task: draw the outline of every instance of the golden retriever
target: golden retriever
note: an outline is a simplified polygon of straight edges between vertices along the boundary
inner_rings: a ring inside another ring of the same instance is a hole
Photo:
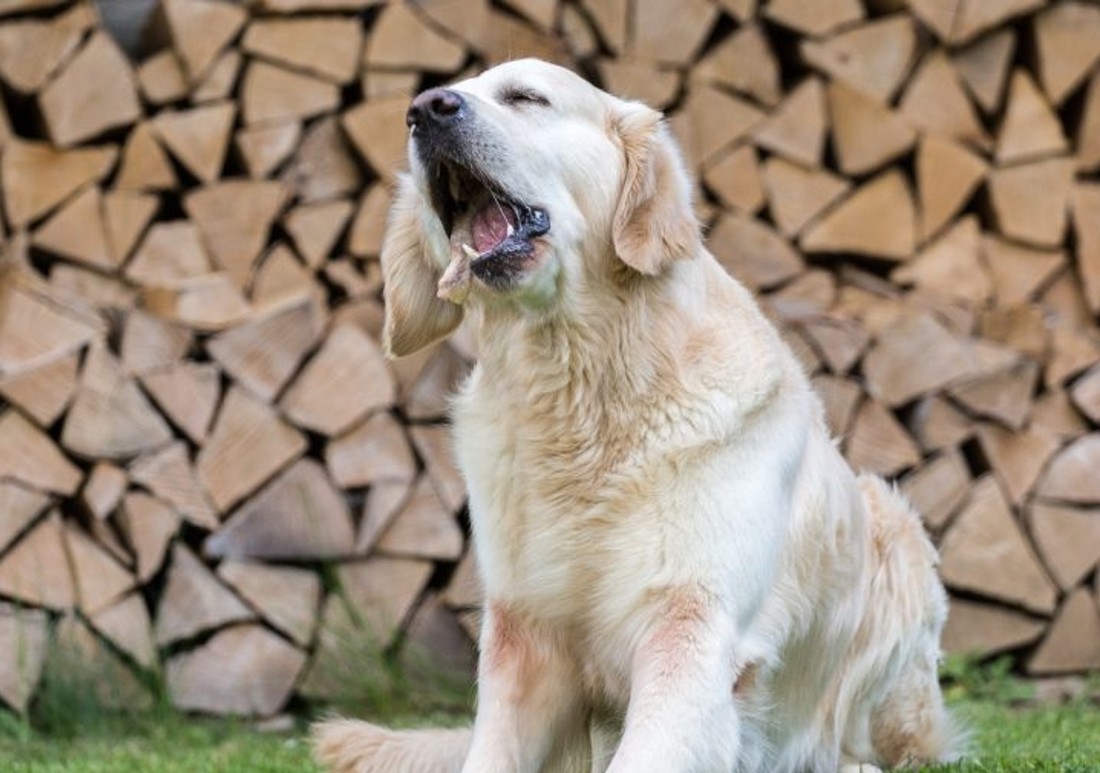
[[[413,101],[408,113],[410,174],[401,181],[382,252],[386,305],[385,344],[393,356],[407,355],[447,335],[468,315],[477,335],[479,362],[453,404],[455,450],[468,487],[474,541],[487,597],[480,642],[478,707],[473,729],[402,733],[352,721],[332,721],[316,729],[317,758],[340,773],[591,773],[828,772],[912,765],[951,757],[956,734],[943,706],[936,670],[947,598],[935,571],[937,557],[915,512],[881,479],[853,474],[828,435],[821,406],[799,364],[743,286],[728,275],[703,246],[683,162],[658,112],[603,92],[563,68],[531,59],[504,64],[449,88],[428,90]]]

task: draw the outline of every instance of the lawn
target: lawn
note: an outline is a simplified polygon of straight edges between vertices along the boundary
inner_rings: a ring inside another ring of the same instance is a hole
[[[259,733],[240,723],[190,720],[167,714],[122,722],[109,721],[56,734],[38,732],[11,720],[0,724],[0,770],[9,773],[307,773],[315,771],[302,728],[287,734]],[[935,769],[944,773],[1087,773],[1100,772],[1100,709],[1085,704],[1013,710],[991,700],[965,699],[956,709],[971,725],[978,759],[958,765]]]

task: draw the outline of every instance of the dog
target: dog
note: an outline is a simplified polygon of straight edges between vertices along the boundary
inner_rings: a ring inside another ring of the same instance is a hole
[[[487,599],[479,644],[478,706],[472,729],[400,732],[337,719],[315,729],[316,758],[338,773],[689,773],[866,771],[946,760],[958,754],[959,733],[944,706],[936,674],[947,601],[920,518],[885,481],[852,472],[830,438],[820,402],[796,359],[746,290],[707,253],[691,203],[691,180],[659,112],[599,90],[568,70],[536,60],[519,60],[417,96],[408,111],[410,173],[400,180],[383,244],[385,346],[392,356],[408,355],[450,334],[466,317],[476,334],[480,360],[452,404],[455,454],[468,486],[472,533]]]

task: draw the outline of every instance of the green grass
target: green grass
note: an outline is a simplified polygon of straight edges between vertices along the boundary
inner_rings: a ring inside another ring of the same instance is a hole
[[[159,703],[153,710],[130,715],[106,710],[92,698],[86,684],[70,678],[63,683],[47,681],[27,720],[0,711],[0,772],[16,773],[318,773],[310,758],[304,721],[288,734],[261,733],[245,722],[184,717]],[[957,714],[971,728],[973,757],[962,763],[930,769],[926,773],[1100,773],[1100,707],[1083,700],[1069,705],[1020,708],[1016,705],[1029,696],[1029,687],[1013,678],[1008,660],[979,665],[963,660],[949,660],[945,665],[946,693]],[[426,685],[394,684],[376,679],[360,686],[363,703],[344,706],[351,713],[400,726],[415,724],[452,724],[463,720],[469,710],[461,694],[437,682],[433,701],[422,693]]]
[[[34,730],[9,718],[0,722],[0,770],[10,773],[308,773],[316,770],[309,758],[303,727],[288,735],[261,734],[240,723],[187,719],[164,713],[141,718],[107,721],[57,737]],[[1016,709],[985,700],[968,700],[955,708],[972,728],[977,756],[975,760],[934,770],[955,773],[1094,773],[1100,770],[1100,709],[1083,704],[1033,709]]]

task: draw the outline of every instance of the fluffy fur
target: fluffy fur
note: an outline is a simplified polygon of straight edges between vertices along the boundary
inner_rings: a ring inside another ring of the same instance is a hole
[[[561,68],[527,59],[506,64],[455,86],[477,119],[478,170],[520,199],[546,208],[553,226],[538,242],[536,259],[509,288],[489,288],[472,279],[462,307],[435,297],[441,275],[463,258],[429,203],[426,173],[414,151],[393,211],[383,256],[387,301],[386,344],[398,356],[421,348],[452,330],[466,314],[477,333],[480,361],[453,404],[455,449],[469,489],[474,538],[487,598],[480,648],[478,711],[472,730],[401,733],[345,720],[316,729],[317,758],[338,773],[638,773],[827,772],[906,766],[950,758],[955,737],[941,700],[936,671],[947,600],[935,570],[937,558],[914,511],[882,480],[852,473],[828,435],[820,403],[796,360],[743,286],[728,276],[705,249],[691,211],[689,178],[658,113],[637,103],[616,99]],[[550,104],[513,104],[503,96],[516,87],[537,90]]]

